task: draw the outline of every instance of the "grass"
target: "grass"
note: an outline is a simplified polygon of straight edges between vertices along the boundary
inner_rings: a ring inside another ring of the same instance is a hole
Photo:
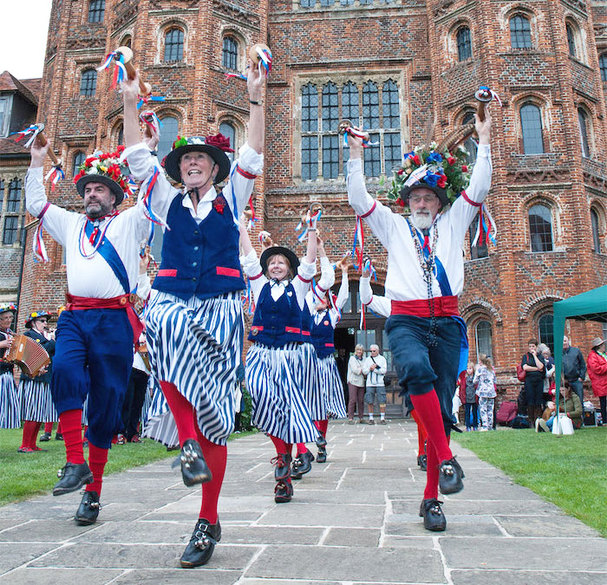
[[[482,459],[498,467],[517,483],[529,488],[542,497],[558,506],[567,513],[599,531],[603,537],[607,537],[607,426],[585,428],[570,436],[558,436],[546,433],[538,434],[533,430],[501,430],[497,432],[452,434],[458,443],[474,452]]]
[[[22,429],[0,429],[0,506],[25,499],[34,495],[48,493],[57,481],[56,473],[65,463],[65,451],[64,442],[53,440],[39,444],[46,452],[19,454],[17,450],[21,443]],[[174,458],[179,452],[167,452],[164,446],[150,439],[145,439],[139,444],[114,445],[110,452],[104,476],[167,458]],[[252,432],[243,432],[231,438],[246,436]],[[85,448],[85,458],[87,453]]]

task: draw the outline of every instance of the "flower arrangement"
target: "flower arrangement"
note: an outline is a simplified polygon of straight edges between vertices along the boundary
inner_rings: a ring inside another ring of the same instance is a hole
[[[74,184],[85,175],[97,174],[105,176],[114,181],[118,184],[128,198],[132,193],[129,183],[128,174],[128,163],[119,160],[125,148],[124,146],[120,145],[115,153],[105,153],[97,152],[86,158],[79,168],[79,172],[74,178]]]
[[[406,184],[411,185],[415,183],[424,183],[430,186],[445,189],[449,200],[452,204],[469,182],[471,169],[467,163],[468,152],[460,145],[452,152],[446,149],[439,153],[438,143],[432,142],[429,146],[423,145],[404,155],[404,162],[401,168],[394,171],[391,185],[385,192],[390,200],[397,201],[401,206],[405,206],[405,202],[400,197],[400,192]]]

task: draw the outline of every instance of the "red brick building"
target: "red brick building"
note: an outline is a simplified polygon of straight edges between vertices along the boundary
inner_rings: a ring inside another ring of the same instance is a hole
[[[244,70],[246,48],[258,40],[272,47],[274,64],[265,101],[267,121],[265,174],[256,184],[256,229],[268,229],[276,240],[296,245],[294,230],[301,210],[317,199],[324,205],[321,230],[330,255],[336,259],[353,244],[354,217],[346,198],[344,166],[348,153],[336,131],[341,118],[363,125],[380,145],[365,151],[365,169],[370,191],[380,191],[405,152],[470,120],[476,88],[487,83],[501,96],[503,108],[492,106],[494,181],[488,203],[499,229],[496,246],[465,248],[467,285],[459,305],[468,324],[472,359],[480,350],[493,355],[503,389],[515,389],[514,368],[531,336],[551,343],[552,302],[607,283],[607,182],[605,84],[607,77],[607,7],[601,2],[578,0],[541,0],[510,2],[459,0],[159,0],[54,0],[39,111],[53,145],[65,162],[68,179],[86,152],[116,148],[122,138],[121,101],[116,91],[110,89],[111,74],[95,70],[107,53],[121,45],[130,45],[142,75],[166,101],[153,106],[163,122],[162,156],[176,135],[224,132],[239,146],[245,139],[249,105],[244,81],[224,78],[225,70]],[[53,308],[62,303],[65,280],[61,249],[49,241],[50,266],[35,265],[26,253],[20,310],[23,315],[35,306]],[[366,331],[359,331],[355,274],[351,283],[353,312],[345,310],[337,344],[350,350],[356,341],[378,344],[389,356],[380,319],[369,315]],[[571,323],[572,343],[587,353],[589,340],[601,332],[601,325]],[[378,242],[368,234],[366,245],[378,268],[378,291],[385,275],[385,257]],[[59,204],[78,209],[80,202],[68,180],[56,193]]]

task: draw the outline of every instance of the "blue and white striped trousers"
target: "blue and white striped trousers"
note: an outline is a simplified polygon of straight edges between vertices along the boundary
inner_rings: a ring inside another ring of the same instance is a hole
[[[318,364],[318,383],[322,391],[326,406],[327,414],[327,418],[346,418],[346,411],[344,399],[343,387],[335,359],[333,355],[328,356],[317,360]]]
[[[196,409],[198,425],[203,435],[216,444],[225,445],[234,427],[234,389],[236,385],[236,369],[240,362],[244,328],[240,292],[230,293],[207,299],[192,297],[186,301],[168,293],[155,291],[150,301],[146,318],[147,336],[152,375],[159,381],[172,382]],[[167,444],[174,440],[176,433],[175,422],[162,392],[155,392],[149,414],[145,435]]]
[[[253,411],[252,422],[257,428],[290,444],[310,442],[315,440],[319,433],[313,423],[311,415],[300,388],[303,363],[303,354],[298,343],[290,343],[280,348],[272,348],[255,342],[247,351],[245,372],[247,388],[252,398]]]
[[[55,422],[59,420],[57,412],[53,402],[49,383],[41,382],[34,379],[22,379],[19,386],[19,390],[21,398],[21,419],[25,421],[45,422]]]
[[[20,405],[19,394],[14,379],[12,370],[0,374],[0,428],[18,428],[20,425]]]
[[[314,346],[310,343],[304,343],[299,346],[303,359],[303,366],[301,369],[300,385],[299,386],[310,411],[311,416],[314,421],[325,420],[327,417],[327,406],[318,375],[319,374],[318,359]]]

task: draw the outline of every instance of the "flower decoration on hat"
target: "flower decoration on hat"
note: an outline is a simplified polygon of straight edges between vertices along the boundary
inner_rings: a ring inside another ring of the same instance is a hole
[[[454,202],[469,182],[471,170],[467,163],[468,152],[460,145],[452,152],[446,149],[440,153],[436,142],[427,145],[420,146],[405,155],[403,166],[394,172],[392,183],[387,192],[388,198],[394,201],[400,200],[399,204],[405,206],[410,191],[417,187],[425,186],[436,192],[443,206]]]
[[[11,312],[16,313],[17,311],[17,307],[14,303],[10,303],[8,304],[0,305],[0,313]]]
[[[26,319],[25,322],[25,327],[27,328],[31,328],[32,322],[36,319],[44,318],[48,319],[50,317],[50,313],[46,311],[42,310],[43,311],[35,311],[29,314]]]
[[[79,168],[79,173],[73,178],[78,190],[83,197],[85,184],[99,178],[102,183],[108,184],[109,188],[117,195],[116,205],[122,202],[123,198],[131,196],[132,192],[130,186],[128,166],[127,162],[120,159],[125,147],[121,145],[115,152],[109,153],[96,152],[92,155],[86,158]],[[117,185],[107,183],[108,179]]]

